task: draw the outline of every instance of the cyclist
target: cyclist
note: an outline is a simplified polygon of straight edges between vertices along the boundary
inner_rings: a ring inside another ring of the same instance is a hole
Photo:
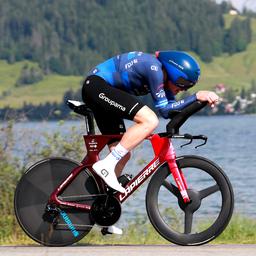
[[[109,141],[110,154],[104,159],[99,161],[92,166],[95,172],[112,188],[120,192],[125,193],[125,189],[119,184],[117,178],[130,157],[130,151],[143,141],[146,137],[152,133],[159,123],[157,115],[139,99],[133,96],[140,95],[151,94],[156,108],[162,117],[167,118],[169,110],[177,110],[182,109],[196,100],[203,101],[207,101],[213,108],[219,97],[214,92],[208,91],[200,91],[179,101],[175,101],[175,95],[192,87],[197,83],[200,75],[200,69],[199,65],[195,59],[187,53],[180,51],[158,51],[154,55],[141,52],[131,52],[118,55],[103,62],[90,71],[84,82],[82,90],[82,96],[83,100],[93,112],[98,127],[102,134],[123,134],[121,141]],[[123,119],[133,120],[134,124],[126,131]]]

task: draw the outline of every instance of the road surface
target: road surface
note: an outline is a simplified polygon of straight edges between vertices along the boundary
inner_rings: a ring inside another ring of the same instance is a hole
[[[88,245],[80,246],[58,247],[27,246],[0,246],[0,256],[88,256],[138,256],[142,255],[149,256],[169,256],[167,255],[174,256],[256,256],[256,244],[249,245],[207,245],[196,247],[185,247],[173,245]]]

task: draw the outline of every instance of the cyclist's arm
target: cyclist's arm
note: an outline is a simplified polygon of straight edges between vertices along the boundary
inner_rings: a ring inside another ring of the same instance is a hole
[[[172,101],[171,99],[168,100],[168,104],[163,107],[159,109],[159,113],[160,113],[162,117],[166,118],[170,117],[168,115],[171,110],[180,110],[184,108],[197,100],[196,95],[197,94],[193,94],[193,95],[187,97],[181,100],[177,101],[176,102],[175,97]]]

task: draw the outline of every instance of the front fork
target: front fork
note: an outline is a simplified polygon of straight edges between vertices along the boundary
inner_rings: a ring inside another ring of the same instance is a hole
[[[190,201],[190,199],[187,192],[187,183],[185,179],[185,177],[183,173],[178,167],[176,161],[176,156],[175,159],[171,159],[167,161],[170,170],[172,174],[177,185],[181,195],[185,203],[189,203]]]
[[[176,161],[176,154],[173,146],[170,139],[166,137],[161,137],[157,134],[156,134],[152,136],[151,141],[152,144],[154,149],[155,155],[159,156],[161,162],[167,161],[170,171],[173,176],[181,195],[185,203],[189,203],[190,199],[187,192],[188,187],[183,173],[178,167]]]

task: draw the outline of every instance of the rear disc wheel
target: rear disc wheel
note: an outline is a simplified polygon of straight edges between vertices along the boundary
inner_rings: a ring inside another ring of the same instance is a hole
[[[78,241],[88,234],[95,222],[90,217],[89,212],[82,211],[72,208],[60,209],[52,205],[48,205],[48,201],[51,194],[63,180],[65,180],[74,168],[79,164],[69,159],[61,158],[49,158],[38,162],[29,168],[22,177],[18,184],[15,192],[14,205],[16,217],[20,225],[28,236],[37,242],[47,246],[64,246],[72,244]],[[78,175],[59,197],[64,201],[68,201],[81,203],[85,203],[91,205],[97,197],[98,189],[96,182],[87,169],[85,169]]]

